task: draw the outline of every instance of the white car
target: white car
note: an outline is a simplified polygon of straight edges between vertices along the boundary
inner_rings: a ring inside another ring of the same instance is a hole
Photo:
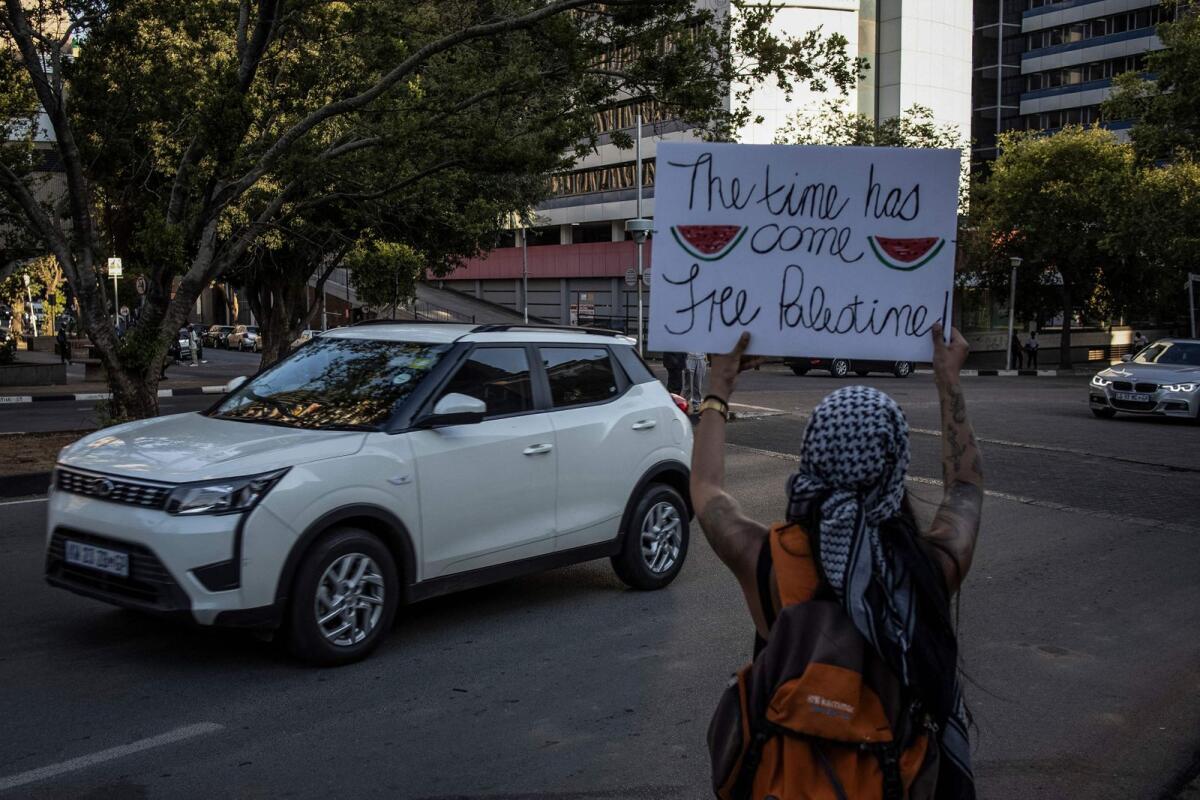
[[[296,655],[319,664],[346,663],[368,655],[390,626],[398,605],[538,570],[609,556],[621,580],[637,589],[661,589],[681,571],[689,544],[691,425],[623,336],[525,325],[363,324],[326,333],[248,382],[231,381],[228,394],[208,411],[141,420],[98,431],[62,450],[48,502],[46,575],[50,584],[117,605],[181,616],[201,624],[280,628]]]
[[[294,349],[299,347],[321,333],[321,330],[305,329],[300,334],[291,344],[291,348]]]
[[[227,349],[236,349],[240,351],[261,351],[261,343],[258,326],[237,325],[227,338]]]

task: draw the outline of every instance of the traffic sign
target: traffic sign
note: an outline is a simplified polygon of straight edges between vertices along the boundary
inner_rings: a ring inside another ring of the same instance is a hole
[[[123,273],[122,261],[119,257],[112,257],[107,260],[108,276],[114,278],[121,278]]]
[[[632,287],[636,285],[637,279],[636,271],[633,267],[626,269],[625,278],[625,282],[626,286]]]
[[[138,276],[135,281],[135,286],[137,294],[141,295],[145,294],[146,286],[146,281],[144,276]]]

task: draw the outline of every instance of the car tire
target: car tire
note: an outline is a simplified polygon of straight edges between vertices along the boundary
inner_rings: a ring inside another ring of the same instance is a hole
[[[1111,419],[1116,416],[1116,411],[1110,408],[1092,408],[1091,410],[1094,416],[1101,419]]]
[[[610,560],[618,577],[629,587],[640,590],[658,590],[670,584],[679,573],[686,558],[689,541],[689,523],[687,505],[676,490],[664,484],[652,483],[644,489],[634,505],[624,537],[622,551]]]
[[[844,359],[836,359],[831,363],[830,370],[831,374],[835,377],[842,378],[846,377],[850,371],[850,365],[848,361]]]
[[[317,541],[304,556],[293,580],[285,624],[286,641],[293,655],[314,665],[337,666],[359,661],[371,653],[388,633],[394,620],[400,592],[398,573],[390,551],[376,535],[358,528],[340,527],[332,530]],[[348,610],[342,596],[351,599],[355,606]],[[361,571],[359,583],[352,583],[352,576]],[[330,619],[328,615],[340,609],[342,613]],[[338,632],[345,625],[351,626],[348,631]]]
[[[806,366],[795,364],[793,364],[789,367],[796,376],[805,376],[809,371]]]
[[[893,368],[893,373],[896,378],[907,378],[913,371],[911,362],[903,361],[897,361]]]

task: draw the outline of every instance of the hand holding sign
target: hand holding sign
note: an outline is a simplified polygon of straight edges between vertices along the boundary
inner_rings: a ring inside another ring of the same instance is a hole
[[[950,323],[957,211],[959,151],[875,148],[768,146],[663,142],[658,151],[656,226],[671,235],[658,237],[649,323],[652,350],[726,352],[742,331],[753,331],[757,352],[782,355],[929,361],[933,354],[929,334],[935,322]]]
[[[727,402],[733,391],[738,375],[742,372],[760,365],[764,361],[762,357],[745,355],[752,337],[749,332],[742,332],[733,350],[725,354],[710,354],[709,387],[710,393]]]

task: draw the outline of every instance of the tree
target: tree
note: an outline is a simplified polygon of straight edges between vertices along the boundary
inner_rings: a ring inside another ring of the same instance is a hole
[[[500,4],[475,0],[354,0],[3,0],[0,27],[6,41],[0,83],[35,103],[6,99],[7,108],[31,125],[40,104],[49,122],[66,189],[62,198],[44,199],[35,190],[38,173],[27,141],[0,147],[0,190],[19,211],[26,230],[59,261],[111,384],[114,417],[154,415],[159,363],[200,292],[229,269],[250,264],[252,250],[268,232],[284,232],[286,221],[326,203],[378,198],[410,189],[440,166],[420,156],[420,144],[453,138],[461,116],[503,103],[519,108],[553,97],[567,120],[625,92],[657,96],[680,105],[687,121],[717,135],[735,128],[748,115],[743,102],[726,112],[722,100],[733,83],[852,82],[856,72],[840,37],[775,38],[768,31],[773,9],[752,5],[721,18],[684,0],[513,0]],[[109,321],[110,297],[100,268],[108,255],[118,255],[148,283],[140,324],[119,341]],[[372,158],[390,168],[360,186],[352,182],[355,161]]]
[[[1158,25],[1158,34],[1166,48],[1146,54],[1145,74],[1129,72],[1115,78],[1113,94],[1101,107],[1106,120],[1134,120],[1130,135],[1140,157],[1148,161],[1172,158],[1177,153],[1200,155],[1200,17],[1194,13],[1179,13],[1177,20]]]
[[[1056,287],[1063,319],[1060,358],[1061,367],[1071,367],[1071,327],[1076,311],[1106,311],[1104,286],[1121,285],[1128,262],[1110,256],[1110,226],[1127,208],[1126,201],[1136,182],[1132,149],[1105,129],[1070,126],[1050,136],[1037,132],[1011,132],[1003,135],[990,178],[977,194],[972,206],[973,239],[984,244],[984,266],[996,268],[1013,256],[1023,257],[1022,276],[1018,283],[1027,297],[1041,287]]]

